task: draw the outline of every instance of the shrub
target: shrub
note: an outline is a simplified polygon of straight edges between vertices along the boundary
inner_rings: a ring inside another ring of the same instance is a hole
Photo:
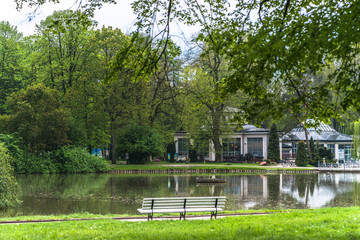
[[[13,171],[11,165],[10,166],[11,157],[7,152],[7,150],[1,142],[0,145],[0,208],[5,208],[11,206],[13,206],[19,202],[18,198],[19,188],[16,180],[13,175]]]
[[[300,141],[298,144],[298,148],[297,150],[295,164],[298,166],[306,166],[308,163],[308,158],[306,149],[304,141]]]
[[[65,146],[55,151],[50,154],[52,159],[54,159],[56,166],[58,166],[58,172],[67,173],[76,173],[95,172],[108,171],[108,165],[105,159],[95,156],[89,154],[86,149],[75,147],[71,147]]]
[[[42,155],[27,153],[29,152],[25,152],[23,155],[22,159],[17,159],[16,161],[16,165],[15,172],[18,173],[31,173],[29,174],[38,173],[55,173],[59,172],[59,168],[53,160],[51,159],[50,154],[40,154]]]
[[[155,157],[163,155],[165,145],[163,136],[156,131],[156,129],[150,127],[137,125],[129,125],[121,135],[119,139],[117,147],[121,150],[122,153],[128,153],[129,158],[127,163],[138,164],[145,163],[148,156],[153,156]]]
[[[95,172],[108,171],[108,165],[105,159],[95,156],[89,154],[86,149],[75,147],[71,147],[65,146],[55,151],[39,154],[24,153],[23,158],[20,160],[16,161],[16,173],[41,173],[45,174],[50,173],[76,173]]]
[[[280,161],[280,152],[279,141],[279,137],[277,132],[277,128],[275,123],[273,123],[270,130],[269,137],[268,154],[268,158],[273,160],[279,163]]]

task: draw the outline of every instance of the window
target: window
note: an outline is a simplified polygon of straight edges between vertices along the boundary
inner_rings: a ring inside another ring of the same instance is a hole
[[[352,144],[340,144],[339,147],[339,160],[341,160],[350,161],[351,159],[351,154]]]
[[[223,156],[237,156],[241,154],[241,139],[239,138],[235,138],[237,139],[225,139],[222,144],[223,144]]]
[[[335,152],[335,144],[327,144],[327,149],[330,149],[332,151],[330,152],[334,154]]]
[[[178,138],[178,152],[179,156],[186,156],[188,154],[189,150],[189,139],[185,138]]]
[[[296,143],[292,143],[292,153],[294,156],[297,152],[297,144]]]
[[[247,138],[247,143],[248,153],[252,154],[255,157],[263,157],[263,139],[261,138]]]

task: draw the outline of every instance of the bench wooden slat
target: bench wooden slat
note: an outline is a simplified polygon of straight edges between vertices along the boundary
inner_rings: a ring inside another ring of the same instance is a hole
[[[219,211],[223,211],[223,209],[221,208],[209,208],[191,209],[185,208],[187,209],[163,209],[159,210],[155,209],[153,211],[151,210],[138,209],[139,212],[142,213],[175,213],[192,212],[208,212]]]
[[[188,200],[197,200],[202,199],[200,200],[213,199],[225,199],[227,198],[222,196],[220,197],[177,197],[161,198],[146,198],[142,199],[145,201],[148,200],[152,201],[150,200],[182,200],[186,198]]]
[[[211,211],[211,219],[214,215],[216,219],[217,211],[222,211],[225,206],[226,198],[227,197],[221,196],[217,197],[181,197],[159,198],[144,198],[142,208],[137,210],[141,213],[148,213],[148,220],[151,219],[154,213],[180,213],[180,221],[182,217],[185,219],[185,214],[188,212],[200,212]]]

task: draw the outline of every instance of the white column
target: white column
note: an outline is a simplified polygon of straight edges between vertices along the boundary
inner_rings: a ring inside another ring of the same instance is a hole
[[[267,159],[268,157],[268,149],[267,145],[268,147],[268,143],[269,139],[267,134],[266,136],[263,137],[263,155],[264,159]]]
[[[209,161],[215,161],[215,152],[214,145],[212,141],[210,141],[209,154]]]
[[[339,147],[337,143],[336,142],[335,147],[334,157],[336,160],[337,163],[339,159]]]
[[[179,149],[178,148],[178,137],[174,137],[175,146],[176,150],[175,152],[178,153]]]

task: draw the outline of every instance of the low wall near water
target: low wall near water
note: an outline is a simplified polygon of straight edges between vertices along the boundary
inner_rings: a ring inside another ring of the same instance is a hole
[[[278,169],[274,170],[262,169],[257,170],[253,169],[248,170],[240,169],[162,169],[160,170],[110,170],[109,173],[112,174],[179,174],[186,173],[184,174],[207,173],[216,173],[220,174],[225,173],[317,173],[317,170],[286,170]]]

